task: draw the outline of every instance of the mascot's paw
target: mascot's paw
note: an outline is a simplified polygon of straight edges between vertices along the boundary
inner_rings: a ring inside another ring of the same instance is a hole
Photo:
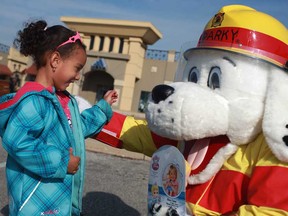
[[[154,203],[156,204],[153,204],[150,210],[150,215],[153,216],[179,216],[178,212],[174,209],[171,207],[162,206],[162,205],[158,203]]]

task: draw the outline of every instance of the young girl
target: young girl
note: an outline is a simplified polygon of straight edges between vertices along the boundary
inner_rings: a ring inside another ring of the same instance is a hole
[[[79,34],[59,25],[48,27],[44,20],[28,23],[23,30],[18,32],[18,36],[13,43],[23,55],[32,57],[37,68],[37,74],[35,82],[28,82],[15,94],[6,95],[0,98],[0,135],[2,139],[3,146],[8,153],[6,168],[7,184],[9,196],[9,214],[14,216],[55,215],[63,216],[80,215],[82,209],[81,204],[84,180],[85,160],[85,138],[92,136],[99,132],[112,116],[111,104],[117,100],[117,93],[112,90],[107,92],[104,97],[105,100],[101,100],[91,108],[84,111],[80,114],[75,98],[67,92],[66,88],[80,77],[80,72],[86,62],[86,53]]]
[[[177,170],[176,166],[172,164],[173,165],[170,165],[167,175],[167,178],[164,179],[165,183],[163,184],[165,189],[165,190],[169,196],[176,196],[178,194],[178,190],[179,184],[177,180]]]

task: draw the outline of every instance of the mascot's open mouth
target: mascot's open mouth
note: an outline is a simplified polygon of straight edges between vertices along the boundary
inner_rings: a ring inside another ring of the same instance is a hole
[[[165,85],[159,85],[154,87],[150,98],[147,105],[146,117],[149,127],[155,134],[174,140],[180,141],[182,146],[181,150],[185,158],[190,165],[191,171],[188,180],[188,184],[198,184],[206,182],[214,176],[221,168],[226,159],[230,157],[237,150],[238,146],[231,143],[229,137],[223,134],[227,134],[229,127],[229,105],[227,100],[221,95],[207,87],[203,87],[195,83],[181,82]]]
[[[218,136],[210,138],[205,138],[197,140],[185,141],[185,146],[184,155],[188,162],[191,166],[191,171],[190,175],[194,175],[199,173],[205,169],[211,160],[216,154],[219,150],[221,148],[225,146],[230,142],[227,136],[223,135],[219,136]]]

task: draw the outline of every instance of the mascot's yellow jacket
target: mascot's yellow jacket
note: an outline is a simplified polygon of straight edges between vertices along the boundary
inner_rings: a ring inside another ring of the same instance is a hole
[[[247,145],[243,145],[238,148],[235,153],[226,160],[220,170],[205,183],[192,185],[188,184],[186,188],[186,200],[193,215],[228,215],[233,212],[239,215],[288,215],[288,195],[286,188],[288,181],[288,163],[284,163],[278,160],[271,151],[265,140],[262,132],[255,140]],[[146,121],[142,120],[137,120],[132,117],[114,113],[111,121],[97,137],[98,140],[108,143],[116,147],[122,147],[131,151],[140,152],[151,156],[154,151],[163,145],[169,145],[178,146],[181,150],[181,145],[176,141],[168,139],[158,136],[149,130]],[[228,139],[224,136],[215,137],[215,142],[211,143],[211,155],[216,149],[213,145],[218,147],[223,145]],[[189,149],[193,145],[191,141],[191,145],[184,147],[184,155],[187,160]],[[198,172],[196,170],[192,170],[191,175]],[[116,134],[111,136],[111,131]]]
[[[115,113],[110,122],[96,138],[111,145],[124,148],[131,151],[140,152],[151,156],[155,150],[164,145],[176,145],[190,166],[191,172],[187,179],[186,193],[187,209],[187,215],[241,215],[245,216],[254,215],[288,215],[288,96],[288,35],[287,28],[273,17],[242,5],[230,5],[224,7],[207,23],[196,47],[188,49],[184,52],[179,62],[179,69],[174,83],[155,86],[147,102],[145,120],[137,120],[132,117]]]

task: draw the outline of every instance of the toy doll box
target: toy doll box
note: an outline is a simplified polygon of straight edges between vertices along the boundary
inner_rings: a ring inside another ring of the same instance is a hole
[[[148,183],[148,215],[165,215],[170,212],[174,212],[173,216],[174,215],[185,215],[186,211],[185,204],[185,160],[183,156],[180,152],[176,147],[172,146],[165,145],[158,149],[152,156],[150,164],[150,171]]]

